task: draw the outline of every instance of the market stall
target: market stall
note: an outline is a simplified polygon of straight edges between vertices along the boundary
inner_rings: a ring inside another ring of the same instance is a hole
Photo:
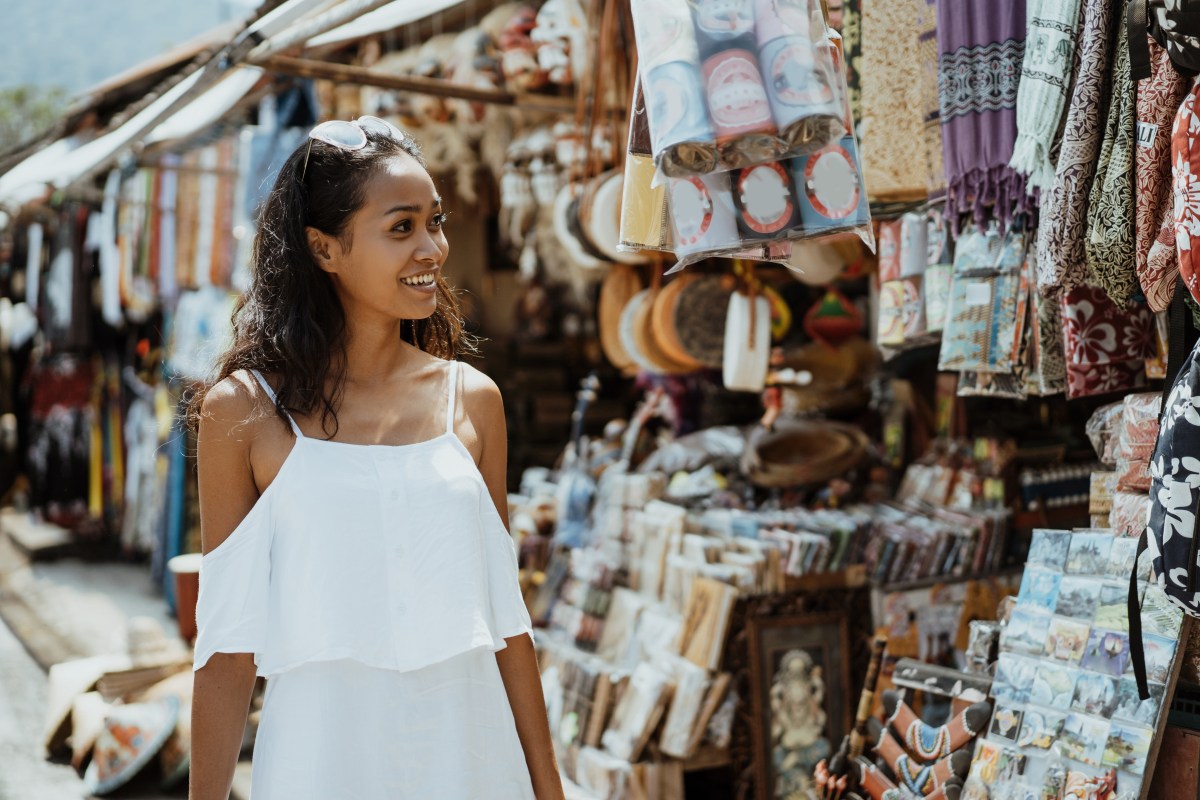
[[[191,386],[206,379],[247,273],[255,210],[280,163],[318,119],[383,115],[420,139],[453,216],[454,272],[476,330],[492,339],[482,365],[504,389],[510,426],[510,522],[533,618],[555,747],[564,776],[583,797],[1109,798],[1154,796],[1160,748],[1185,746],[1168,712],[1196,675],[1184,618],[1135,552],[1165,468],[1151,466],[1163,405],[1153,382],[1171,378],[1191,341],[1190,135],[1195,87],[1156,38],[1134,77],[1124,11],[1103,0],[1072,0],[1041,13],[1023,3],[641,0],[515,4],[290,3],[268,5],[217,53],[203,54],[98,129],[48,141],[0,174],[3,357],[5,430],[14,429],[4,488],[26,508],[95,547],[146,557],[175,602],[169,559],[199,551],[191,454],[178,411]],[[99,692],[169,741],[187,699],[124,662],[81,669],[62,692]],[[47,734],[51,750],[65,746],[70,714]],[[1135,641],[1143,643],[1145,680],[1133,673]]]

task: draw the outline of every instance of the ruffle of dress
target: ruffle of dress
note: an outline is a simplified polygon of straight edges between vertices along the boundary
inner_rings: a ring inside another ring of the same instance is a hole
[[[1026,178],[1013,170],[1006,163],[986,168],[970,170],[948,183],[946,194],[946,218],[951,220],[955,236],[960,232],[960,217],[968,213],[979,228],[985,230],[990,220],[998,220],[1002,230],[1019,214],[1029,214],[1037,210],[1039,191],[1029,195]]]

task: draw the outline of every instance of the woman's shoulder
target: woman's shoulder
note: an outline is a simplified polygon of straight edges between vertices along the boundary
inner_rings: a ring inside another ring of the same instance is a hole
[[[488,375],[472,365],[465,362],[457,362],[460,372],[464,404],[474,407],[479,410],[484,411],[499,404],[502,408],[502,397],[500,389],[496,382]]]
[[[207,423],[212,427],[228,430],[236,426],[251,425],[264,416],[263,411],[271,403],[264,390],[249,370],[237,370],[221,380],[208,389],[201,405],[201,425]]]

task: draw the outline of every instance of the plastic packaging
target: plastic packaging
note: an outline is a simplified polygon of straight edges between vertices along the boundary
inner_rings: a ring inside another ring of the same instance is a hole
[[[1086,424],[1085,430],[1101,462],[1111,466],[1116,464],[1119,440],[1124,411],[1124,401],[1119,401],[1101,407],[1096,410]]]
[[[841,111],[844,101],[820,4],[814,0],[634,0],[632,8],[641,75],[648,103],[654,161],[662,177],[694,177],[811,153],[842,138],[849,131]]]

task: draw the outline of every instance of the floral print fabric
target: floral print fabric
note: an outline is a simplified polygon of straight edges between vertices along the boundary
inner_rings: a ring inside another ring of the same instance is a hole
[[[1151,310],[1162,311],[1168,307],[1175,288],[1178,265],[1173,248],[1160,247],[1151,259],[1151,250],[1162,229],[1164,218],[1170,219],[1172,202],[1171,168],[1172,122],[1187,92],[1189,83],[1172,65],[1167,52],[1149,36],[1152,76],[1138,83],[1136,95],[1137,117],[1137,145],[1135,158],[1136,244],[1136,269],[1141,286]]]
[[[1197,138],[1200,134],[1200,117],[1197,113],[1196,100],[1200,87],[1199,83],[1193,85],[1179,109],[1173,125],[1171,146],[1173,197],[1173,225],[1174,241],[1180,273],[1193,298],[1200,298],[1200,260],[1196,252],[1200,245],[1200,150],[1197,146]]]
[[[1154,354],[1153,315],[1145,305],[1137,305],[1126,312],[1116,305],[1103,289],[1084,285],[1064,293],[1062,300],[1063,329],[1068,381],[1067,392],[1069,399],[1128,390],[1138,387],[1144,382],[1144,360]]]

